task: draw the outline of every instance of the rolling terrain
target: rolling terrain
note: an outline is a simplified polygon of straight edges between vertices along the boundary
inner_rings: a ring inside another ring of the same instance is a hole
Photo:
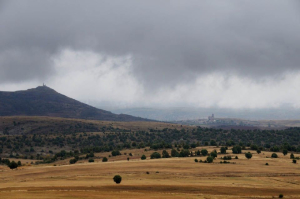
[[[95,163],[89,163],[85,160],[72,165],[68,165],[68,160],[60,161],[55,164],[41,165],[35,165],[27,164],[14,170],[8,168],[0,165],[1,180],[0,185],[0,197],[4,199],[15,198],[38,198],[42,199],[51,198],[141,198],[145,199],[164,198],[189,198],[194,199],[199,198],[203,199],[214,198],[218,199],[245,198],[278,198],[279,194],[283,194],[285,198],[295,199],[300,197],[300,176],[299,163],[293,164],[290,158],[279,153],[279,158],[270,158],[271,152],[263,152],[259,154],[254,151],[248,150],[254,155],[250,160],[246,159],[244,154],[233,154],[228,150],[227,154],[234,157],[238,155],[238,159],[231,160],[229,164],[220,164],[222,154],[219,154],[212,164],[195,162],[194,159],[205,160],[205,157],[170,158],[156,159],[149,159],[150,154],[154,151],[144,151],[144,149],[121,150],[122,155],[109,158],[108,162],[101,162],[101,158],[110,154],[109,152],[99,153],[95,153]],[[123,178],[121,184],[114,184],[112,177],[118,174]],[[213,150],[221,150],[215,147],[206,147],[209,152]],[[143,153],[147,156],[146,160],[139,159]],[[199,147],[194,150],[200,150],[204,147]]]

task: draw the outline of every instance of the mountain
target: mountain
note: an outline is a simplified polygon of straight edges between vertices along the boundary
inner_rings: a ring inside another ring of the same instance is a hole
[[[108,111],[102,110],[88,105],[63,95],[50,88],[46,86],[39,86],[39,87],[22,91],[10,92],[6,92],[0,91],[0,116],[49,116],[54,117],[73,118],[95,120],[118,121],[150,121],[147,119],[142,118],[124,114],[114,114]]]

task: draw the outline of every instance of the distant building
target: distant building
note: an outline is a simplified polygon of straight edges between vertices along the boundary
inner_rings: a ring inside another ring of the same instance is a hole
[[[208,121],[214,121],[215,120],[214,115],[213,113],[212,116],[208,116]]]

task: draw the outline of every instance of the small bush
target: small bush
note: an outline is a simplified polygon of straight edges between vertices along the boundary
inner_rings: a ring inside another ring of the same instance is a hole
[[[235,159],[238,159],[238,156],[235,156]]]
[[[89,159],[88,163],[89,162],[94,162],[94,159]]]
[[[116,184],[120,184],[122,180],[122,177],[119,175],[115,175],[113,178],[113,179]]]
[[[217,157],[217,153],[218,152],[214,151],[210,153],[210,157],[211,156],[215,158]]]
[[[193,161],[198,162],[198,160],[196,159]]]
[[[142,155],[141,160],[145,160],[146,158],[146,156],[144,155]]]
[[[127,157],[127,161],[129,161],[129,159],[131,158]]]
[[[283,198],[283,194],[279,194],[279,198]]]
[[[150,174],[147,170],[146,174]]]
[[[252,158],[252,154],[249,152],[247,153],[245,153],[245,157],[248,159],[251,159]]]
[[[294,159],[291,161],[295,164],[298,162],[296,161],[298,160]]]
[[[294,159],[295,158],[293,153],[290,154],[290,159]]]
[[[221,159],[226,160],[231,160],[233,158],[230,156],[225,156]]]
[[[212,163],[214,158],[215,157],[209,156],[208,156],[206,160],[208,163]]]
[[[162,158],[170,158],[170,157],[169,153],[165,150],[163,150],[162,154]]]
[[[209,153],[208,152],[206,149],[202,149],[201,152],[202,155],[205,156]]]
[[[278,155],[275,153],[274,153],[270,156],[273,158],[278,158]]]
[[[161,158],[161,157],[160,153],[156,152],[155,152],[151,154],[150,158],[153,159],[157,159]]]
[[[115,150],[111,152],[112,156],[116,156],[121,155],[121,154],[119,150]]]
[[[11,161],[13,162],[10,162],[8,166],[9,166],[10,169],[14,169],[18,167],[18,165],[15,161]]]
[[[75,159],[70,159],[69,163],[72,164],[74,164],[78,161]]]
[[[264,164],[268,166],[269,164],[268,163]]]
[[[105,157],[103,157],[102,162],[107,162],[109,160]]]

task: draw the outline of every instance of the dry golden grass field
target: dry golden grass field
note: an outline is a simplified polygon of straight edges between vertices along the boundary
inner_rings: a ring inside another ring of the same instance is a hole
[[[243,154],[238,155],[239,159],[234,159],[230,160],[231,164],[220,164],[222,154],[219,154],[212,164],[195,162],[194,158],[205,160],[206,157],[173,158],[152,160],[148,158],[153,151],[145,151],[142,149],[120,151],[123,155],[110,158],[108,162],[102,162],[101,157],[108,157],[109,153],[97,153],[94,164],[86,161],[82,160],[73,165],[68,165],[68,160],[61,161],[54,164],[45,165],[23,166],[11,171],[7,166],[0,166],[0,199],[23,198],[70,198],[74,199],[81,198],[140,198],[144,199],[151,198],[237,198],[278,198],[279,194],[283,194],[285,198],[300,198],[300,163],[294,164],[288,155],[283,157],[282,153],[277,153],[280,158],[266,158],[271,156],[271,152],[263,152],[257,155],[254,150],[252,159],[247,160]],[[122,180],[121,184],[115,184],[112,179],[115,174],[122,175]],[[147,160],[139,160],[142,154],[147,156]],[[220,148],[206,147],[209,151]],[[196,150],[203,148],[199,146]],[[132,156],[127,155],[132,152]],[[268,162],[269,166],[264,165]],[[295,153],[296,157],[300,155]]]

